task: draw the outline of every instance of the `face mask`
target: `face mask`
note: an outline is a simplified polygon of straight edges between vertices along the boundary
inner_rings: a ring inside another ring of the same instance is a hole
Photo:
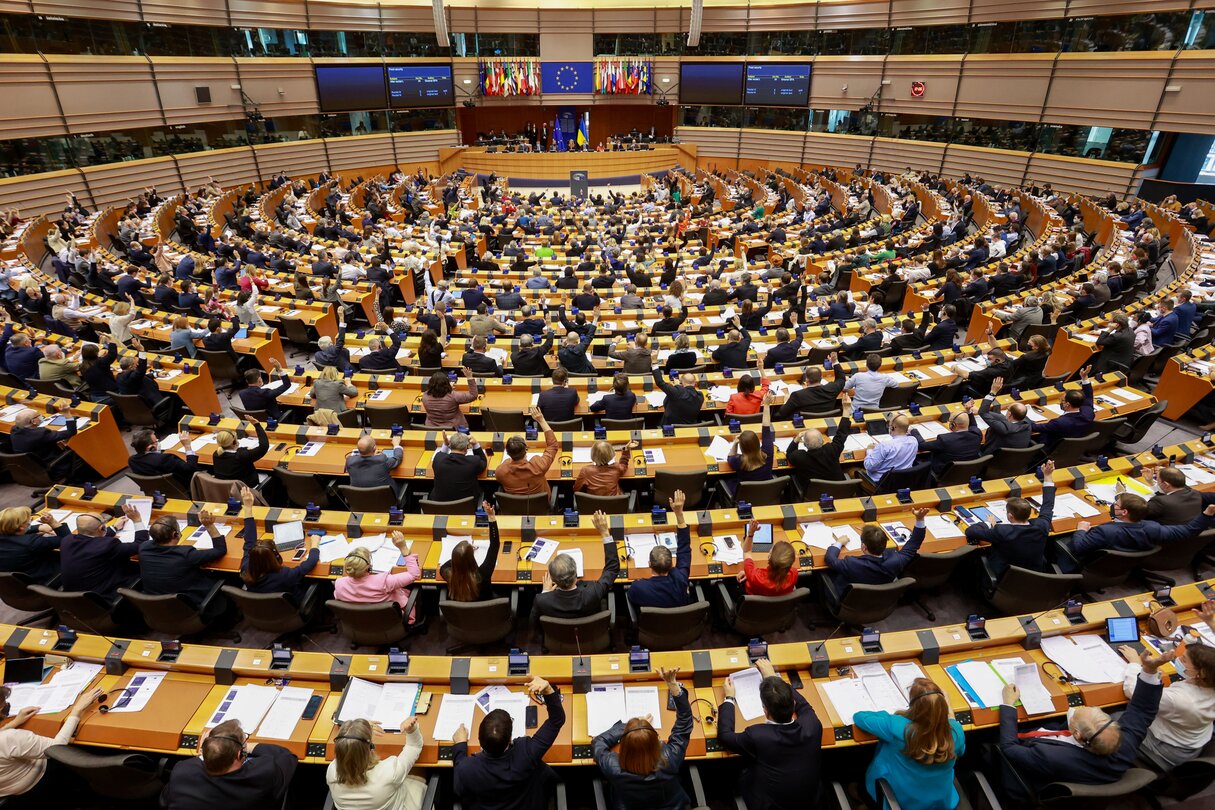
[[[1187,678],[1186,668],[1183,660],[1179,657],[1172,662],[1179,678],[1183,679],[1183,680]]]

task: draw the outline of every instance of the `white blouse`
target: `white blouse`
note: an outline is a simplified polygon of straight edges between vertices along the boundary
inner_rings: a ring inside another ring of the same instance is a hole
[[[1215,689],[1198,686],[1187,680],[1175,682],[1164,688],[1156,717],[1149,730],[1152,736],[1162,742],[1184,749],[1200,749],[1211,740],[1215,715]],[[1140,664],[1128,664],[1124,677],[1124,691],[1127,697],[1131,697],[1141,671]]]
[[[335,761],[328,766],[326,779],[336,810],[420,810],[426,789],[426,782],[419,778],[410,776],[410,771],[422,753],[424,740],[419,727],[406,736],[406,743],[400,755],[380,760],[367,774],[367,783],[360,785],[345,785],[337,783],[337,766]]]

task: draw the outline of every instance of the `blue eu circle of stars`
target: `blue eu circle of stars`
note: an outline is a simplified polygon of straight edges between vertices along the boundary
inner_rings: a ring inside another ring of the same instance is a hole
[[[577,81],[578,77],[576,69],[572,66],[568,65],[562,65],[558,70],[555,77],[556,84],[561,91],[572,91],[577,85]]]

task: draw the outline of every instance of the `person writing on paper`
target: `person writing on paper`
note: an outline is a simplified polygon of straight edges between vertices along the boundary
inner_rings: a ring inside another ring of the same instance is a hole
[[[38,713],[39,707],[26,707],[10,717],[10,687],[0,687],[0,720],[6,721],[0,728],[0,797],[21,797],[30,807],[50,801],[53,806],[65,806],[61,785],[53,769],[48,772],[48,761],[44,753],[52,746],[69,744],[77,729],[83,713],[106,693],[99,687],[84,690],[77,699],[54,737],[47,737],[19,728]]]
[[[22,574],[35,584],[48,585],[60,576],[59,544],[69,535],[69,528],[59,521],[48,511],[39,515],[36,527],[32,521],[32,510],[27,506],[0,509],[0,571]]]
[[[451,559],[441,565],[438,574],[448,584],[448,600],[458,602],[473,602],[493,599],[492,576],[496,566],[500,541],[498,525],[496,519],[496,511],[487,500],[482,505],[489,522],[489,542],[484,561],[478,565],[475,556],[475,549],[472,543],[466,540],[460,541],[453,549]]]
[[[774,453],[774,432],[771,425],[771,407],[772,397],[770,393],[765,392],[763,403],[763,414],[760,437],[753,430],[745,430],[741,432],[731,448],[726,463],[735,473],[723,482],[732,495],[737,491],[738,485],[743,482],[760,481],[769,481],[773,476]]]
[[[878,738],[879,742],[875,756],[866,773],[866,789],[871,799],[878,799],[877,779],[885,779],[900,804],[905,810],[950,810],[958,806],[960,799],[954,787],[954,766],[965,750],[965,737],[961,724],[953,718],[946,695],[937,684],[926,678],[916,678],[910,688],[908,709],[897,713],[882,711],[863,711],[853,714],[855,727]],[[881,804],[873,800],[871,807]]]
[[[606,441],[598,441],[593,445],[591,454],[592,464],[583,466],[579,471],[573,487],[575,492],[584,492],[597,496],[616,496],[621,495],[620,479],[628,474],[631,452],[640,446],[640,442],[632,440],[623,448],[617,460],[615,449]]]
[[[851,397],[844,391],[841,395],[842,413],[834,436],[829,443],[821,430],[810,428],[806,429],[786,449],[786,460],[800,481],[806,486],[811,479],[839,481],[846,478],[840,462],[848,437],[851,433]]]
[[[1162,694],[1157,714],[1139,748],[1140,756],[1147,758],[1162,771],[1166,772],[1197,757],[1211,739],[1215,714],[1215,648],[1202,643],[1186,643],[1172,662],[1184,680],[1172,680]],[[1143,667],[1140,654],[1127,645],[1118,649],[1128,662],[1123,683],[1125,695],[1132,699]],[[1198,609],[1198,614],[1210,629],[1215,630],[1215,601],[1207,600]]]
[[[410,716],[401,722],[401,730],[407,737],[400,755],[380,759],[375,752],[375,739],[381,732],[365,719],[350,720],[341,724],[334,742],[335,759],[327,767],[326,780],[336,810],[420,810],[427,788],[426,780],[410,773],[423,751],[424,739],[415,716]]]
[[[198,745],[199,756],[180,762],[173,768],[167,785],[160,796],[161,807],[170,810],[263,810],[281,806],[298,764],[296,756],[283,746],[267,743],[248,743],[249,734],[244,731],[239,720],[227,720],[203,732]]]
[[[650,551],[648,563],[652,573],[649,578],[634,581],[626,592],[629,602],[636,607],[669,608],[681,607],[688,604],[688,594],[691,558],[691,541],[690,530],[684,516],[685,495],[682,490],[675,490],[669,504],[675,515],[677,526],[677,547],[673,560],[670,548],[656,544]]]
[[[894,550],[888,549],[889,536],[881,525],[867,523],[861,530],[862,555],[840,557],[845,542],[839,538],[826,550],[825,561],[831,576],[823,580],[825,598],[834,611],[839,606],[850,587],[855,584],[874,585],[888,584],[899,579],[908,565],[915,559],[926,534],[926,517],[929,511],[927,507],[912,508],[915,519],[914,527],[902,547]]]
[[[820,774],[822,723],[802,694],[781,678],[768,659],[758,659],[755,665],[763,679],[759,686],[759,695],[766,723],[754,725],[739,732],[735,732],[736,687],[729,677],[723,685],[723,700],[718,711],[717,739],[724,749],[742,757],[745,763],[740,779],[742,794],[748,808],[754,810],[792,810],[817,806],[820,793]]]
[[[559,552],[550,559],[544,578],[542,593],[536,596],[532,612],[532,624],[538,624],[540,618],[547,616],[558,618],[580,618],[599,612],[620,571],[620,561],[615,540],[611,534],[607,515],[600,510],[593,515],[593,525],[600,534],[604,547],[605,567],[599,579],[593,582],[578,581],[577,562],[568,554]]]
[[[541,677],[533,677],[525,687],[529,694],[543,699],[547,717],[533,735],[513,738],[513,723],[509,713],[501,709],[490,711],[481,721],[478,733],[481,753],[470,757],[467,749],[468,731],[462,724],[452,737],[453,773],[454,790],[468,810],[546,810],[557,781],[556,773],[542,760],[567,720],[560,692]]]
[[[595,737],[591,752],[610,786],[614,810],[629,810],[642,807],[654,810],[683,810],[689,806],[690,801],[679,780],[693,725],[693,716],[687,691],[676,680],[680,669],[659,667],[658,672],[664,681],[675,706],[675,723],[665,745],[649,715],[616,722],[611,728]],[[611,751],[618,744],[619,752]]]
[[[742,548],[744,553],[743,570],[737,574],[737,579],[742,584],[747,595],[778,596],[792,592],[796,586],[799,572],[794,566],[796,561],[796,554],[792,545],[786,541],[779,541],[773,544],[768,554],[767,566],[763,568],[758,567],[751,556],[755,535],[761,525],[757,519],[751,519],[746,527]]]
[[[366,547],[360,546],[351,550],[344,562],[344,574],[335,581],[334,597],[342,601],[358,603],[379,603],[391,600],[404,610],[408,607],[411,593],[407,588],[422,576],[417,554],[409,554],[404,534],[395,530],[390,537],[392,543],[404,556],[404,572],[396,573],[371,571],[371,553]],[[412,611],[405,619],[412,624],[416,618]]]
[[[1132,765],[1157,714],[1163,691],[1159,667],[1173,659],[1173,652],[1158,657],[1146,648],[1139,658],[1141,670],[1136,677],[1127,709],[1116,720],[1098,707],[1082,706],[1069,709],[1065,725],[1055,721],[1035,731],[1018,733],[1016,704],[1020,693],[1015,684],[1006,684],[1003,689],[1000,716],[999,747],[1004,759],[1001,775],[1002,787],[1011,804],[1031,805],[1037,789],[1056,781],[1100,785],[1117,782]]]
[[[244,485],[241,492],[244,546],[240,572],[242,584],[245,590],[255,593],[283,593],[297,607],[304,608],[310,590],[305,578],[319,563],[319,548],[315,545],[297,565],[289,567],[283,564],[282,556],[272,539],[260,541],[258,528],[253,511],[255,498],[252,490]]]
[[[176,518],[165,515],[153,520],[147,532],[151,539],[145,541],[137,530],[136,541],[139,546],[140,590],[147,595],[174,594],[200,612],[204,621],[211,622],[220,618],[230,606],[227,596],[213,591],[217,579],[202,568],[225,557],[227,553],[226,535],[216,524],[214,515],[205,509],[199,513],[199,521],[212,542],[212,549],[200,549],[190,545],[181,545],[182,535]]]
[[[1041,572],[1052,570],[1045,557],[1052,530],[1053,512],[1056,491],[1053,476],[1055,465],[1054,460],[1048,460],[1042,465],[1043,487],[1039,516],[1031,519],[1032,507],[1028,500],[1014,496],[1006,501],[1007,523],[997,523],[993,514],[988,522],[980,522],[966,528],[965,535],[968,543],[975,545],[984,542],[990,544],[983,562],[983,585],[986,595],[992,595],[1010,566]]]

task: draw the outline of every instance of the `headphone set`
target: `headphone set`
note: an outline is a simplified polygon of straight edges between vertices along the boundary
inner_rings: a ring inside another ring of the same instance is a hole
[[[921,699],[922,698],[936,695],[940,696],[944,696],[944,692],[938,690],[924,692],[910,699],[909,705]]]
[[[238,757],[242,761],[248,758],[247,739],[242,739],[227,735],[210,735],[207,740],[224,740],[232,742],[239,746]]]
[[[356,741],[367,745],[369,749],[373,751],[375,750],[375,743],[370,739],[356,736],[339,734],[335,739],[335,741],[346,740]]]

